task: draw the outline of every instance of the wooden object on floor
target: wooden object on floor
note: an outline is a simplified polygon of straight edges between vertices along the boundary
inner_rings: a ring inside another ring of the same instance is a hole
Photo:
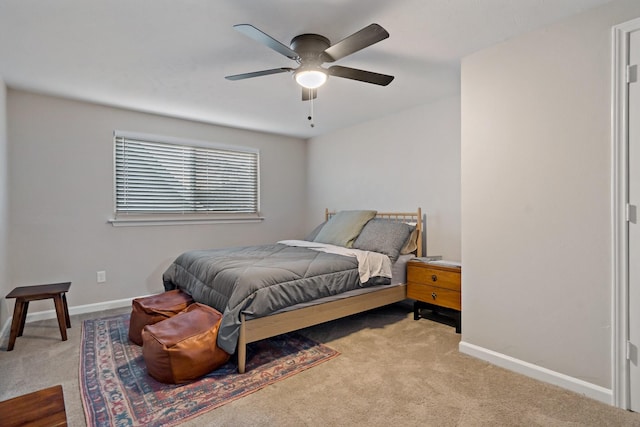
[[[461,333],[461,267],[438,264],[437,261],[432,263],[412,260],[407,263],[407,297],[416,300],[414,304],[414,319],[418,320],[420,316],[420,309],[426,308],[454,319],[457,333]]]
[[[24,426],[37,427],[50,427],[67,426],[67,422],[62,385],[52,387],[10,399],[0,402],[0,424],[4,427]]]
[[[71,327],[66,295],[71,285],[70,281],[63,283],[18,287],[12,290],[6,297],[7,299],[12,298],[16,299],[11,327],[9,343],[6,351],[12,351],[17,337],[22,336],[25,324],[28,308],[31,301],[47,299],[53,299],[57,316],[61,336],[63,341],[67,341],[67,336],[66,329]]]

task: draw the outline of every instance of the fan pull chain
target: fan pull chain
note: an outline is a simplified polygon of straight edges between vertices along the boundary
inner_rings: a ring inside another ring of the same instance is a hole
[[[313,89],[308,89],[309,91],[310,108],[310,112],[308,118],[310,122],[310,127],[313,128],[315,127],[314,120],[314,100],[312,94],[313,96]]]

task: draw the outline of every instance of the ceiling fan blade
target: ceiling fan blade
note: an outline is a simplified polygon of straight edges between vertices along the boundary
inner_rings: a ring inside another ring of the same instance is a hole
[[[225,76],[226,79],[236,81],[234,80],[239,80],[256,77],[274,74],[293,71],[293,68],[282,67],[284,68],[278,68],[260,71],[240,74],[228,76]]]
[[[302,101],[308,101],[311,99],[316,99],[317,97],[317,89],[314,89],[302,88]]]
[[[296,52],[288,47],[250,24],[238,24],[233,26],[233,28],[251,38],[285,56],[296,61],[299,58]]]
[[[326,49],[323,53],[323,59],[327,62],[333,62],[367,47],[376,43],[389,37],[389,33],[384,28],[379,25],[374,23],[349,36]]]
[[[329,75],[339,77],[385,86],[386,86],[394,80],[394,76],[387,75],[358,69],[340,66],[332,66],[328,68]]]

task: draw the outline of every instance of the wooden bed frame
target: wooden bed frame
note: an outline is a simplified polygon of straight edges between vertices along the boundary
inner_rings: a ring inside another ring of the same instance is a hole
[[[380,290],[302,308],[273,315],[248,320],[241,312],[241,323],[239,335],[237,352],[239,373],[245,373],[246,367],[246,344],[322,323],[401,301],[406,300],[406,283],[398,286],[385,287]],[[422,256],[422,235],[423,231],[421,207],[415,213],[377,213],[376,218],[382,218],[400,222],[415,223],[418,231],[416,256]],[[336,212],[330,212],[327,208],[324,219],[328,220]]]

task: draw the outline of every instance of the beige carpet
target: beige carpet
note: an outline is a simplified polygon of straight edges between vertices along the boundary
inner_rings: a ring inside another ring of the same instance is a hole
[[[414,321],[408,305],[398,304],[303,330],[304,334],[341,352],[339,357],[210,412],[183,425],[188,426],[387,426],[640,426],[640,414],[621,410],[547,384],[505,370],[459,353],[457,349],[460,338],[450,326],[424,319]],[[113,310],[89,315],[73,316],[68,342],[61,342],[55,319],[26,324],[24,336],[17,339],[14,351],[5,352],[8,337],[3,337],[0,346],[0,401],[61,383],[63,387],[69,426],[85,426],[85,421],[80,399],[78,381],[80,326],[82,319],[109,315],[129,310]]]

